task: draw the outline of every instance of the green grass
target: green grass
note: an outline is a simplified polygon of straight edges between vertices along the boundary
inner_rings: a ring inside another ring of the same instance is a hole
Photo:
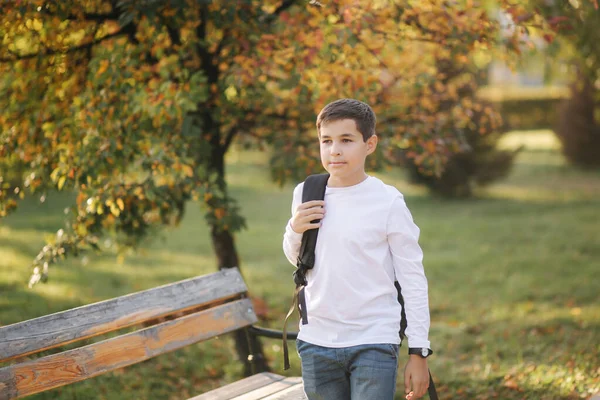
[[[551,132],[513,132],[501,143],[505,148],[525,144],[508,179],[479,192],[479,198],[465,201],[444,201],[429,197],[422,188],[408,184],[402,171],[392,170],[376,175],[397,186],[404,194],[420,230],[429,282],[432,319],[431,338],[435,353],[430,362],[442,399],[580,399],[600,390],[600,301],[598,278],[600,262],[600,173],[577,170],[565,164]],[[62,227],[63,210],[71,198],[67,195],[52,195],[43,205],[33,199],[24,203],[18,213],[5,219],[0,226],[0,324],[4,325],[216,270],[207,228],[198,205],[190,204],[179,228],[166,230],[137,254],[131,254],[119,265],[112,254],[69,260],[51,270],[50,282],[27,289],[31,261],[43,243],[44,236]],[[281,189],[270,182],[262,153],[232,152],[229,157],[228,172],[231,189],[247,217],[248,229],[235,236],[243,271],[252,294],[268,302],[270,319],[262,324],[279,328],[290,301],[292,268],[281,252],[282,230],[289,216],[292,184]],[[241,370],[230,341],[226,336],[158,357],[136,366],[32,397],[32,399],[181,399],[240,378]],[[280,341],[263,341],[274,372],[282,373]],[[299,360],[294,356],[289,375],[299,375]]]

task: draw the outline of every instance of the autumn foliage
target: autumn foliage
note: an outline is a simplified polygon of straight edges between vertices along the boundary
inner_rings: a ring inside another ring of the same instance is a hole
[[[49,264],[69,255],[97,247],[102,235],[116,234],[120,246],[134,246],[160,225],[176,223],[183,215],[187,201],[194,199],[204,206],[220,268],[239,265],[232,234],[243,227],[245,223],[227,189],[224,156],[234,141],[271,150],[272,177],[280,183],[302,179],[306,174],[319,169],[316,152],[314,122],[317,111],[328,102],[339,97],[352,97],[369,102],[378,114],[378,131],[383,145],[371,168],[395,161],[389,149],[400,148],[421,169],[440,175],[449,157],[463,144],[460,132],[470,124],[475,105],[470,98],[462,98],[459,89],[470,81],[449,80],[440,65],[448,61],[460,69],[478,52],[487,52],[500,42],[509,49],[517,49],[522,38],[519,26],[536,20],[537,15],[519,6],[498,3],[497,11],[505,9],[517,28],[505,33],[498,21],[480,3],[427,0],[418,2],[373,0],[220,2],[183,0],[66,1],[58,2],[12,0],[0,4],[0,34],[4,38],[0,50],[0,216],[14,212],[23,196],[46,196],[57,190],[74,191],[77,195],[64,228],[38,255],[32,283],[44,278]],[[495,119],[492,109],[482,108],[482,118]],[[14,172],[10,182],[6,178],[8,170]]]
[[[588,168],[596,168],[600,167],[600,105],[600,53],[600,31],[598,27],[600,20],[600,10],[597,1],[587,2],[540,2],[539,6],[548,24],[555,26],[559,34],[558,46],[570,48],[570,55],[568,61],[571,65],[571,76],[572,82],[570,86],[571,97],[564,101],[560,109],[556,132],[562,144],[563,153],[568,161],[577,166]]]
[[[445,77],[440,83],[447,85],[452,81],[457,89],[460,100],[449,99],[440,105],[440,109],[453,109],[458,101],[468,101],[471,105],[469,122],[460,128],[461,145],[459,149],[451,154],[445,164],[440,174],[432,174],[412,159],[405,156],[409,149],[400,149],[397,157],[402,165],[408,170],[410,180],[415,183],[426,185],[431,193],[444,197],[453,198],[464,198],[472,196],[475,188],[487,185],[498,179],[505,177],[510,171],[516,151],[502,150],[497,147],[498,142],[504,131],[502,119],[494,110],[494,106],[489,102],[479,99],[476,95],[476,78],[477,72],[473,66],[464,66],[458,68],[450,62],[443,60],[438,62],[438,70],[444,71]]]
[[[600,168],[600,119],[597,112],[600,108],[597,104],[598,90],[593,87],[590,77],[580,73],[577,80],[571,84],[571,97],[563,102],[560,108],[559,121],[556,132],[562,144],[562,151],[566,158],[574,165],[586,168]]]

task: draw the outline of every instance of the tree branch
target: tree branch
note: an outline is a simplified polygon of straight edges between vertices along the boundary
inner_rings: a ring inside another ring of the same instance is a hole
[[[239,130],[237,126],[236,127],[232,127],[229,131],[226,136],[225,143],[223,144],[223,148],[226,153],[230,145],[237,134]]]
[[[13,62],[21,60],[30,59],[38,57],[42,57],[59,54],[67,54],[91,48],[100,43],[106,40],[126,34],[125,30],[120,30],[120,31],[110,34],[87,43],[64,50],[62,49],[46,49],[46,51],[19,55],[15,54],[15,58],[0,58],[0,63],[4,63]]]
[[[99,23],[103,23],[107,21],[118,21],[119,13],[115,11],[107,14],[93,13],[83,13],[83,19],[86,21],[96,22]],[[63,17],[67,20],[74,21],[80,20],[80,18],[72,14]],[[44,13],[50,16],[55,16],[51,12],[45,11]]]
[[[200,10],[200,23],[196,29],[198,41],[196,48],[201,60],[202,66],[209,83],[217,83],[218,79],[218,69],[214,62],[214,55],[209,52],[206,46],[206,37],[207,33],[206,30],[209,17],[208,7],[205,3]]]
[[[71,12],[65,15],[65,13],[60,11],[69,10],[73,7],[58,3],[49,5],[55,9],[51,10],[48,5],[40,7],[38,11],[38,7],[34,5],[30,5],[29,11],[33,12],[39,12],[45,15],[53,17],[57,16],[62,19],[73,21],[82,20],[81,15],[85,21],[91,21],[99,23],[103,23],[107,21],[117,21],[119,18],[119,14],[115,2],[112,2],[112,11],[108,13],[83,12],[80,16]],[[12,7],[17,6],[13,4]],[[62,5],[65,8],[61,8]]]
[[[216,50],[214,54],[218,59],[224,47],[226,41],[228,37],[231,32],[231,30],[228,26],[228,28],[225,28],[223,32],[223,37],[218,45]]]
[[[181,36],[179,31],[175,28],[170,25],[168,19],[161,15],[159,15],[159,19],[162,24],[166,27],[167,31],[168,34],[171,41],[172,45],[176,46],[180,46],[182,42],[181,41]]]
[[[298,2],[298,0],[283,0],[282,4],[280,6],[276,8],[274,12],[265,16],[261,20],[262,23],[270,24],[284,11],[292,6]]]

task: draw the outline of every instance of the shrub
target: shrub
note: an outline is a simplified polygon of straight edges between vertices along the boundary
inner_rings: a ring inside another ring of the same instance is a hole
[[[600,168],[600,125],[597,119],[597,115],[600,111],[600,103],[595,101],[598,94],[590,78],[579,72],[577,81],[571,85],[571,97],[563,102],[559,112],[559,121],[555,131],[562,144],[562,151],[568,161],[574,165],[586,168]]]
[[[411,182],[426,185],[433,194],[448,197],[464,198],[472,196],[474,187],[488,184],[507,175],[518,150],[508,151],[498,150],[496,145],[503,132],[500,113],[493,111],[492,102],[476,99],[476,93],[475,74],[464,68],[459,68],[451,63],[438,63],[438,68],[447,78],[440,83],[446,85],[453,80],[465,83],[457,90],[459,97],[440,104],[440,110],[460,109],[462,103],[466,100],[474,104],[469,123],[465,126],[455,126],[450,128],[462,132],[463,141],[459,151],[454,153],[449,156],[442,173],[438,176],[425,171],[414,163],[410,158],[404,157],[403,164],[407,167]]]
[[[443,172],[440,177],[422,172],[415,164],[407,160],[405,164],[408,169],[411,182],[426,185],[433,194],[450,198],[464,198],[473,196],[473,189],[478,186],[484,186],[509,174],[514,158],[519,149],[510,151],[497,149],[497,143],[502,134],[499,131],[485,134],[481,134],[478,129],[468,129],[464,132],[466,145],[462,151],[451,156],[448,161]],[[476,126],[482,124],[481,120],[474,116],[474,122]]]

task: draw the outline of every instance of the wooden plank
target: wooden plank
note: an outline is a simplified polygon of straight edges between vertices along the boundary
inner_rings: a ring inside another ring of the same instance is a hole
[[[17,398],[90,378],[97,375],[143,361],[150,358],[254,323],[257,319],[249,299],[241,299],[141,330],[86,346],[22,363],[0,368],[0,399]]]
[[[187,400],[228,400],[245,393],[247,393],[262,387],[285,379],[285,377],[283,376],[267,372],[259,373],[208,392],[189,399]]]
[[[6,326],[0,328],[0,362],[70,343],[141,323],[156,318],[191,309],[195,307],[232,298],[248,290],[237,268],[232,268],[135,293],[120,297]]]
[[[304,392],[302,381],[300,379],[299,383],[279,392],[263,398],[262,400],[308,400]]]
[[[248,393],[243,394],[233,398],[230,400],[255,400],[264,399],[274,394],[279,393],[285,390],[302,383],[301,377],[289,377],[260,388],[254,390]]]

